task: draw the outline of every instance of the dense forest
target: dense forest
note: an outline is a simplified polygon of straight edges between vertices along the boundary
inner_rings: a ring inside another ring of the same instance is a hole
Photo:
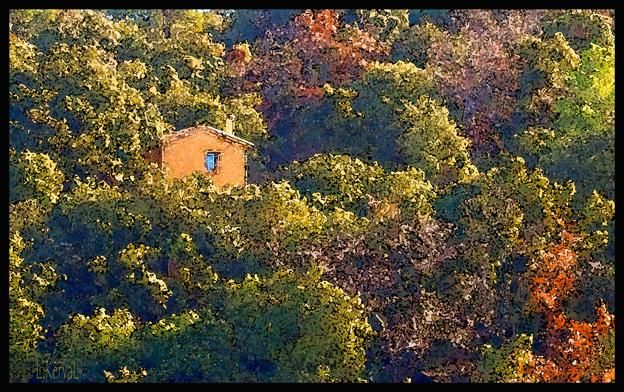
[[[22,382],[613,382],[615,377],[614,201],[615,71],[614,10],[280,10],[11,10],[9,17],[9,381]],[[230,114],[236,115],[235,134],[257,145],[248,161],[248,185],[219,189],[206,173],[171,180],[144,156],[165,134],[202,123],[222,129]]]

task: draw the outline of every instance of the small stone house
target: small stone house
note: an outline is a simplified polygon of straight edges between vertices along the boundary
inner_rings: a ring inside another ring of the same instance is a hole
[[[173,178],[180,178],[195,172],[204,172],[212,176],[216,186],[220,187],[229,186],[244,186],[246,182],[246,154],[250,149],[254,148],[254,144],[236,136],[232,132],[233,125],[228,118],[227,132],[208,126],[197,126],[181,130],[164,136],[159,146],[151,150],[147,155],[148,161],[155,162],[169,176]]]

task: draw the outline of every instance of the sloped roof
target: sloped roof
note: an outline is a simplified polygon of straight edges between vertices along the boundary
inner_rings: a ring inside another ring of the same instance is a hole
[[[210,132],[226,139],[232,142],[241,144],[248,148],[252,148],[256,146],[247,140],[243,139],[232,134],[209,126],[201,125],[199,126],[191,127],[177,131],[171,133],[163,136],[162,141],[166,144],[180,140],[199,132]]]

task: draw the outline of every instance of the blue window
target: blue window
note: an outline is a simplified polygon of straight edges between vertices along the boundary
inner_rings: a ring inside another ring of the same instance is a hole
[[[210,172],[215,172],[217,168],[218,162],[218,153],[214,152],[207,152],[205,156],[205,165],[206,169]]]

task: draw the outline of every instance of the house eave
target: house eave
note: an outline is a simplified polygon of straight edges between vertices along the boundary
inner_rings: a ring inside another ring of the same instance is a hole
[[[194,134],[202,131],[206,132],[207,131],[217,135],[230,141],[242,145],[247,149],[251,149],[256,148],[254,144],[246,140],[231,134],[210,126],[197,126],[184,129],[171,133],[167,135],[163,136],[163,144],[165,145],[176,142]]]

